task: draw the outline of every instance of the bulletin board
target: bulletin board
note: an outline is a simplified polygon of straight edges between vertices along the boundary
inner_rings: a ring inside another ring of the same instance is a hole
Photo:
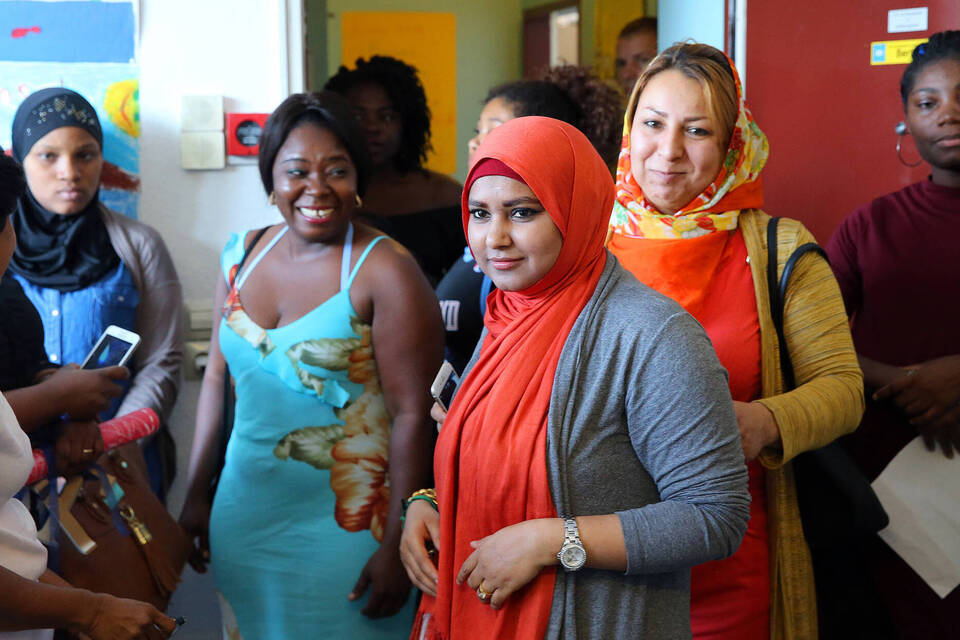
[[[431,125],[433,152],[428,155],[426,167],[439,173],[452,174],[456,172],[456,21],[454,13],[422,12],[344,12],[341,19],[341,37],[342,63],[352,69],[357,58],[367,58],[373,55],[385,55],[395,57],[417,68],[420,79],[424,87],[432,117]]]
[[[119,0],[103,2],[91,0],[61,2],[18,0],[3,2],[0,14],[0,146],[10,149],[13,118],[20,103],[33,92],[48,87],[67,87],[83,95],[97,110],[104,136],[104,167],[101,179],[100,199],[108,207],[135,218],[139,199],[139,144],[140,128],[139,105],[139,69],[136,60],[139,6],[136,2]]]

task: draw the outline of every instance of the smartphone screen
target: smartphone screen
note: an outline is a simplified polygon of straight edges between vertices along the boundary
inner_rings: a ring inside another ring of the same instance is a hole
[[[85,369],[94,369],[117,365],[123,363],[125,355],[132,345],[130,343],[112,335],[104,334],[95,349],[88,358],[84,366]]]

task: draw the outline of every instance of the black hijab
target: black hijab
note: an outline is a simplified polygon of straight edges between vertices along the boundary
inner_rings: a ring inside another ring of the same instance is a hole
[[[16,249],[9,268],[35,285],[67,292],[82,289],[95,282],[117,267],[121,260],[112,245],[99,209],[99,199],[96,195],[82,211],[75,214],[61,215],[45,209],[36,199],[28,187],[12,217],[17,237]],[[102,152],[103,135],[95,109],[79,94],[66,88],[48,88],[33,93],[22,102],[15,115],[12,128],[13,157],[22,163],[34,144],[48,133],[60,127],[72,126],[82,128],[94,137]]]

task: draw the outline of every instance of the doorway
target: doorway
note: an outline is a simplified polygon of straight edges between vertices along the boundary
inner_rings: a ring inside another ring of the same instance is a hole
[[[525,10],[523,17],[523,77],[535,77],[546,68],[564,65],[580,65],[580,12],[579,3],[565,0]]]

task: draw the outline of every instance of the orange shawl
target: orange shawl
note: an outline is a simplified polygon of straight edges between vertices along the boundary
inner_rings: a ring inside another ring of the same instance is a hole
[[[558,360],[573,324],[595,290],[606,261],[603,243],[615,189],[607,168],[586,137],[572,126],[550,118],[524,117],[510,121],[491,132],[476,154],[476,159],[495,158],[517,173],[536,195],[563,236],[563,247],[555,265],[542,279],[528,289],[515,292],[494,291],[489,298],[485,322],[488,332],[478,359],[455,398],[438,439],[434,467],[441,518],[438,597],[425,597],[420,616],[429,611],[428,638],[542,638],[548,625],[556,569],[545,570],[521,590],[511,595],[498,612],[485,605],[466,584],[457,587],[453,579],[472,550],[469,543],[524,520],[557,516],[550,492],[546,462],[546,439],[549,405]],[[468,196],[477,164],[468,176],[462,199],[464,228],[469,221]]]

